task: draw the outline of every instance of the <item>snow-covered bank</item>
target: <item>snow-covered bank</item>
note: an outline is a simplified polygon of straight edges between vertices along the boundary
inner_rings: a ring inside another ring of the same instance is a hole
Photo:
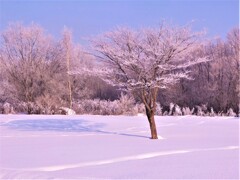
[[[160,138],[159,140],[149,140],[150,132],[146,117],[142,116],[128,117],[130,116],[93,116],[89,115],[75,116],[10,115],[0,115],[0,178],[5,179],[53,179],[104,178],[117,179],[132,178],[136,179],[153,178],[162,179],[173,178],[194,179],[198,178],[217,179],[223,178],[228,179],[239,179],[239,157],[239,119],[231,117],[202,117],[190,116],[168,117],[166,116],[156,117],[156,121]]]

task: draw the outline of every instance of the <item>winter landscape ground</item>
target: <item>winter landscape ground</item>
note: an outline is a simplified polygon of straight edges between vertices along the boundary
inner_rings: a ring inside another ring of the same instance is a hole
[[[0,179],[7,179],[91,179],[148,179],[152,178],[163,179],[239,179],[239,119],[232,117],[207,117],[185,116],[156,116],[156,121],[159,134],[159,140],[149,140],[150,133],[146,116],[100,116],[86,115],[66,116],[10,115],[0,115]]]

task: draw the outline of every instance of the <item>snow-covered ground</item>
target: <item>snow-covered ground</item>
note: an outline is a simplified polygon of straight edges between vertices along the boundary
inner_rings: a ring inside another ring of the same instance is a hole
[[[142,116],[129,117],[127,116],[93,116],[89,115],[75,116],[0,115],[0,179],[81,179],[98,179],[102,178],[107,179],[148,179],[152,178],[161,179],[204,179],[239,179],[239,119],[231,117],[200,117],[190,116],[168,117],[156,117],[156,121],[160,139],[154,140],[149,139],[150,133],[148,123],[146,117]]]

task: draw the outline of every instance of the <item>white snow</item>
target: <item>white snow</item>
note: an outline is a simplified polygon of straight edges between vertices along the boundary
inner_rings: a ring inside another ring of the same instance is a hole
[[[65,107],[60,107],[59,109],[64,111],[66,115],[76,115],[76,112],[72,109]]]
[[[239,179],[239,119],[231,117],[207,117],[185,116],[156,116],[156,122],[159,135],[159,140],[149,140],[150,132],[147,120],[145,116],[101,116],[85,115],[65,116],[57,115],[53,116],[35,115],[0,115],[0,179],[153,179],[235,179]]]

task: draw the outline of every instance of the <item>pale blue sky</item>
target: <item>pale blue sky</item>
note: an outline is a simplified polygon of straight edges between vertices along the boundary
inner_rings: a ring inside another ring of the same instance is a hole
[[[83,43],[85,43],[84,37],[90,37],[112,29],[117,26],[129,26],[134,28],[156,26],[164,19],[170,21],[174,24],[182,25],[188,23],[193,20],[195,20],[193,27],[194,30],[201,30],[206,27],[209,37],[219,36],[224,38],[227,32],[234,27],[238,26],[239,22],[239,4],[238,0],[147,0],[87,0],[15,0],[0,0],[0,31],[6,28],[9,22],[19,21],[25,24],[28,24],[34,22],[40,25],[50,33],[58,38],[64,26],[66,26],[73,30],[74,40]]]

